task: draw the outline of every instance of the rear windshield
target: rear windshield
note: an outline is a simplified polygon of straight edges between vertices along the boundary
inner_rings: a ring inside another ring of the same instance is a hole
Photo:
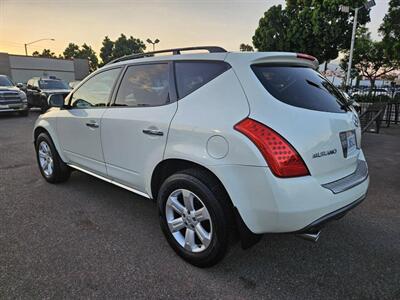
[[[319,111],[339,113],[348,111],[349,109],[346,100],[339,90],[320,74],[314,70],[306,67],[278,66],[253,65],[252,68],[258,78],[269,93],[277,99],[287,104],[302,108]]]
[[[40,80],[39,83],[40,88],[43,89],[69,89],[68,85],[64,82],[60,80]]]

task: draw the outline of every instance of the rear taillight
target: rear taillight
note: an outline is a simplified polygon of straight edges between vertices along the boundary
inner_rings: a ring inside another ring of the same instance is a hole
[[[243,134],[251,140],[255,144],[262,154],[274,175],[280,177],[293,177],[309,175],[309,171],[301,157],[297,152],[286,140],[273,130],[261,123],[249,118],[243,120],[234,126],[235,129]]]
[[[313,56],[307,54],[301,53],[297,53],[297,58],[305,59],[307,60],[314,61],[318,61],[316,60],[318,59]]]

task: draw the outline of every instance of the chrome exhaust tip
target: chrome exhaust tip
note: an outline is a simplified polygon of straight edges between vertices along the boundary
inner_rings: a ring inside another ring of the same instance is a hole
[[[298,234],[297,236],[303,239],[314,242],[317,242],[320,236],[321,231],[319,230],[315,232],[313,232]]]

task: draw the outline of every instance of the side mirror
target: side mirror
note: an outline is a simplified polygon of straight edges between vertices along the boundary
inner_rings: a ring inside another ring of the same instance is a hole
[[[58,107],[60,108],[64,106],[64,95],[62,94],[53,94],[48,97],[48,102],[50,107]]]
[[[25,87],[23,83],[17,83],[16,85],[18,88],[23,89]]]

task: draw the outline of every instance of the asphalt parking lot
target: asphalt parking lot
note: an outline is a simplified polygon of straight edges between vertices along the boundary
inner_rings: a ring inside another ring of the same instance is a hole
[[[370,168],[371,184],[367,199],[343,219],[329,224],[322,232],[319,242],[314,244],[289,235],[265,235],[259,244],[246,251],[235,245],[221,264],[208,269],[196,268],[179,259],[168,245],[161,232],[154,202],[79,172],[74,172],[69,182],[52,186],[42,179],[36,164],[31,134],[38,113],[32,112],[28,118],[8,115],[0,117],[0,299],[17,298],[27,299],[50,298],[198,298],[251,299],[257,298],[280,299],[400,299],[400,127],[385,128],[380,135],[368,134],[364,136],[363,145]]]

